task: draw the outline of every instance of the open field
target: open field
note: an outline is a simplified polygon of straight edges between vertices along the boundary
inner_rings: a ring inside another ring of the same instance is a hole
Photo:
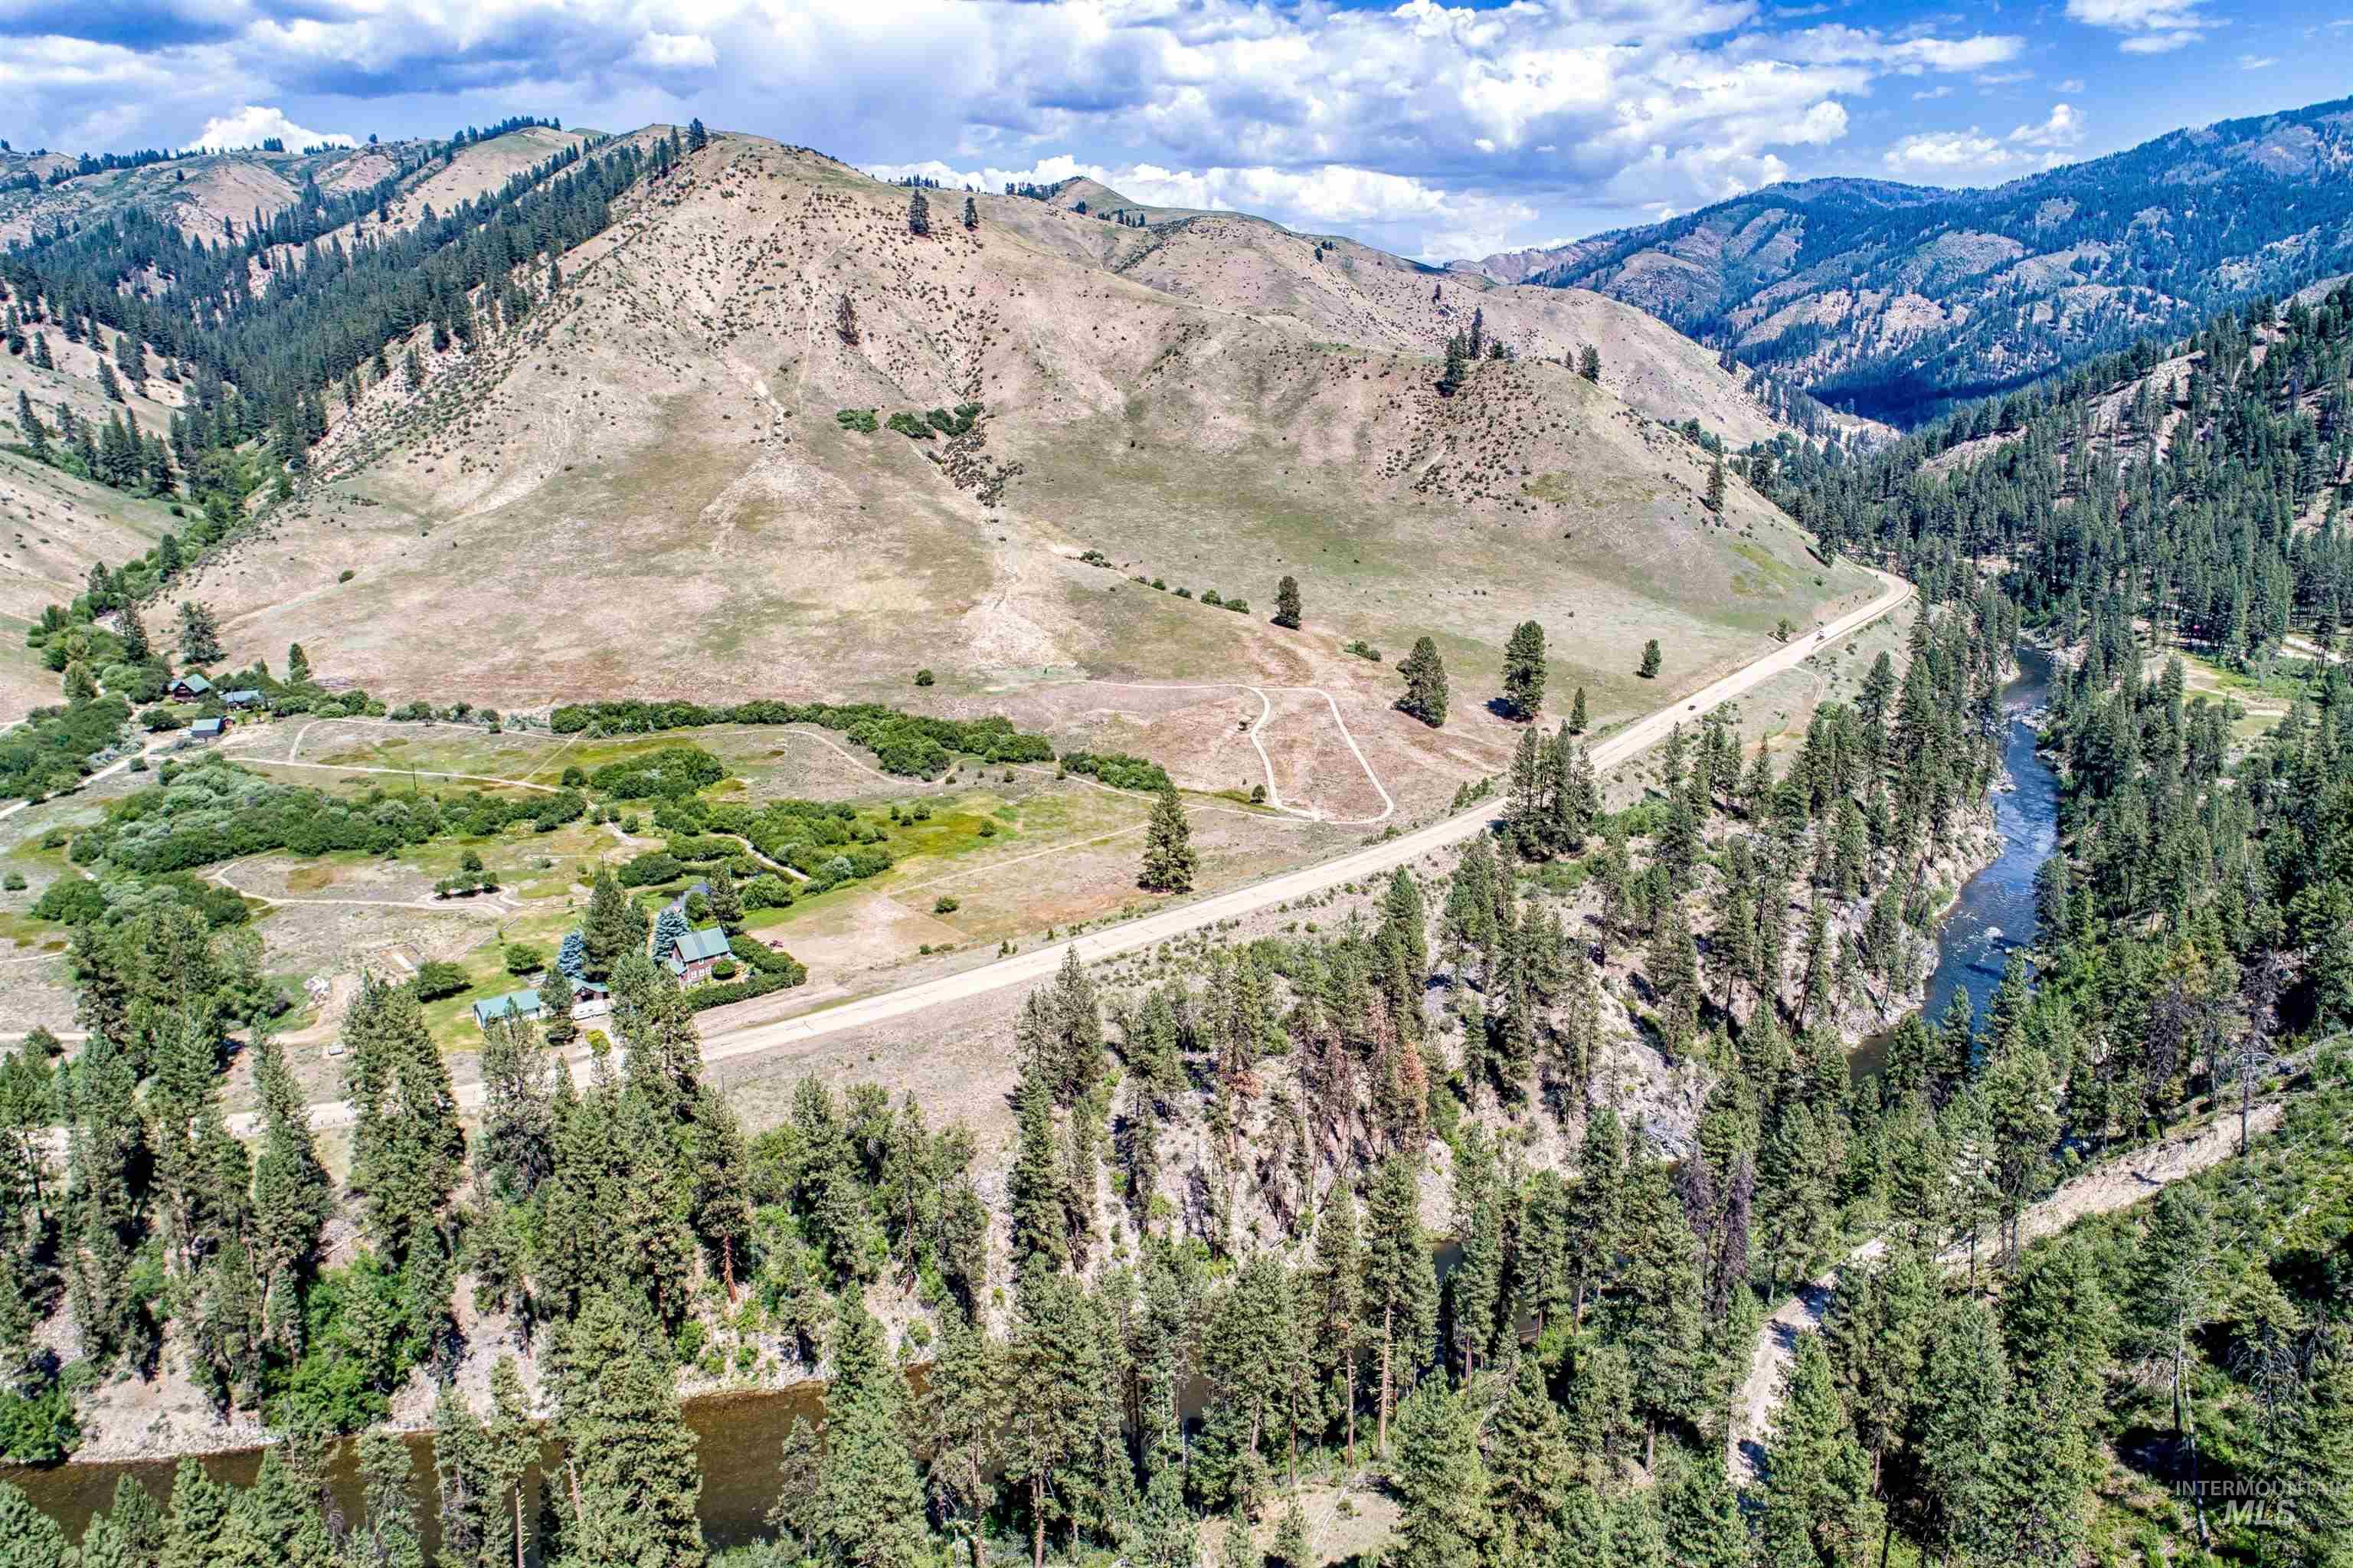
[[[944,954],[993,948],[1145,906],[1134,880],[1151,797],[1035,765],[984,768],[971,762],[934,782],[884,775],[839,735],[813,726],[724,726],[599,739],[458,725],[299,719],[241,726],[224,745],[227,754],[275,779],[344,794],[550,789],[570,766],[588,770],[665,746],[697,745],[723,758],[730,776],[711,790],[714,799],[803,798],[848,801],[875,810],[922,800],[928,815],[889,825],[895,864],[883,874],[748,916],[751,935],[786,947],[812,969],[805,1001],[857,994],[930,948]],[[365,947],[311,938],[312,926],[341,929],[373,911],[396,930],[409,916],[429,916],[438,935],[430,956],[460,962],[476,982],[467,993],[427,1009],[438,1038],[460,1050],[475,1039],[467,1006],[515,984],[502,970],[503,944],[521,940],[551,951],[579,915],[596,868],[659,846],[660,836],[578,821],[547,834],[520,827],[492,837],[444,839],[390,857],[261,855],[208,870],[211,879],[266,904],[273,967],[315,958],[326,974],[385,968]],[[1354,842],[1352,830],[1236,801],[1188,797],[1204,890],[1228,886]],[[1313,774],[1327,750],[1345,768],[1335,798],[1380,804],[1320,694],[1283,694],[1285,724],[1264,742],[1279,773]],[[1118,693],[1127,716],[1073,719],[1079,733],[1134,726],[1126,738],[1145,746],[1166,726],[1206,722],[1199,694]],[[438,900],[432,890],[471,852],[501,884],[495,895]],[[1232,750],[1240,773],[1225,786],[1243,794],[1268,777],[1259,753],[1246,737]],[[414,938],[376,944],[385,949],[420,947]]]
[[[713,1010],[700,1018],[707,1077],[716,1084],[746,1087],[746,1120],[760,1126],[764,1095],[769,1111],[778,1111],[790,1079],[806,1074],[875,1080],[916,1093],[941,1116],[965,1116],[987,1134],[1001,1129],[1012,1064],[1004,1049],[1004,1022],[1018,990],[1049,977],[1071,951],[1090,962],[1134,955],[1191,932],[1294,906],[1340,889],[1368,887],[1393,870],[1450,849],[1488,827],[1493,808],[1482,804],[1402,832],[1378,833],[1370,843],[1303,869],[1257,875],[1222,892],[1123,908],[1108,920],[993,960],[967,949],[918,958],[890,975],[897,985],[852,998],[818,985]],[[1912,589],[1896,579],[1873,577],[1881,594],[1832,622],[1821,642],[1780,647],[1694,695],[1698,712],[1743,696],[1908,601]],[[1620,729],[1590,748],[1596,767],[1604,774],[1662,740],[1681,715],[1672,705]],[[348,1120],[349,1107],[339,1101],[321,1100],[311,1106],[314,1124],[332,1128]],[[457,1071],[460,1105],[480,1104],[480,1090],[462,1062]],[[912,1038],[905,1021],[921,1014],[925,1026]],[[889,913],[892,925],[909,921],[902,904]]]

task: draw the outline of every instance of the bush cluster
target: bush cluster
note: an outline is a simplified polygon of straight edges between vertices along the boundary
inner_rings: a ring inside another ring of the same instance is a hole
[[[471,792],[449,797],[375,791],[353,800],[337,799],[309,787],[274,782],[216,756],[189,768],[162,769],[157,783],[110,806],[107,820],[77,834],[71,858],[83,865],[100,860],[151,876],[279,849],[307,857],[341,850],[385,853],[444,836],[486,837],[526,820],[543,832],[584,816],[587,802],[570,789],[523,799]]]
[[[568,705],[554,711],[550,726],[556,734],[631,734],[722,725],[758,726],[811,724],[839,732],[873,753],[884,772],[929,779],[946,769],[956,754],[973,755],[989,763],[1050,761],[1055,754],[1044,736],[1017,731],[1009,719],[996,715],[969,721],[912,715],[877,704],[840,705],[757,700],[724,706],[628,700]]]
[[[1060,763],[1069,772],[1087,775],[1114,788],[1156,792],[1171,787],[1171,780],[1162,766],[1148,759],[1124,753],[1097,754],[1083,752],[1065,753]]]

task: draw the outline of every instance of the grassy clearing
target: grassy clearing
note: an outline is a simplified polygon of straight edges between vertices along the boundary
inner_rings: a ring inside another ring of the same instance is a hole
[[[2308,688],[2291,671],[2275,668],[2257,675],[2232,670],[2192,651],[2177,647],[2149,660],[2146,673],[2152,680],[2161,673],[2166,658],[2179,655],[2184,667],[2186,691],[2191,698],[2203,694],[2231,704],[2233,738],[2244,744],[2268,733]]]

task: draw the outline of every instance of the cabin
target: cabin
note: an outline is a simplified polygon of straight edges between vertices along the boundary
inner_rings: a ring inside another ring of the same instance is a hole
[[[196,701],[214,690],[212,683],[201,673],[188,672],[175,677],[167,689],[170,695],[180,701]]]
[[[526,1022],[536,1021],[543,1013],[540,992],[534,989],[526,989],[476,1001],[471,1008],[477,1026],[486,1033],[491,1023],[501,1019],[511,1017]]]
[[[707,979],[717,962],[731,956],[728,936],[721,927],[714,926],[689,931],[663,964],[683,985],[694,985]]]
[[[222,699],[225,705],[231,709],[251,709],[262,706],[265,700],[262,692],[253,689],[240,689],[225,693]]]
[[[219,738],[229,726],[228,721],[223,717],[210,716],[195,720],[190,726],[190,737],[198,741],[208,741]]]
[[[607,1015],[611,1010],[610,988],[604,983],[583,979],[572,981],[575,997],[573,1015],[575,1020],[585,1020]]]

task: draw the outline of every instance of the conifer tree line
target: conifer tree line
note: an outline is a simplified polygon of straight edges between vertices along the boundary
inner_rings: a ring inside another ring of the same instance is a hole
[[[2149,622],[2161,634],[2239,666],[2277,652],[2289,632],[2334,638],[2353,610],[2353,550],[2346,519],[2353,427],[2353,289],[2341,288],[2317,303],[2258,301],[2179,343],[2146,342],[2026,391],[1968,407],[1885,451],[1858,461],[1790,441],[1747,457],[1748,474],[1816,535],[1825,554],[1861,554],[1913,577],[1931,598],[1970,593],[1978,562],[2011,562],[2008,591],[2034,620],[2058,616],[2077,637],[2094,610]]]
[[[430,323],[436,350],[472,343],[483,325],[519,321],[540,299],[530,280],[532,267],[604,230],[612,201],[647,172],[667,168],[677,154],[664,142],[649,156],[630,144],[600,153],[573,147],[511,177],[500,187],[392,233],[385,226],[408,169],[363,190],[327,195],[311,179],[290,207],[245,224],[219,241],[183,233],[164,217],[136,207],[70,233],[52,233],[0,255],[0,281],[29,319],[113,354],[100,366],[106,379],[140,387],[153,372],[183,382],[193,397],[165,431],[91,431],[62,411],[54,436],[104,482],[160,494],[185,482],[192,493],[227,489],[232,503],[245,495],[212,473],[246,443],[261,440],[276,463],[300,471],[308,448],[325,433],[328,397],[355,398],[359,378],[385,376],[385,345]],[[350,242],[335,231],[355,223],[364,226]]]

